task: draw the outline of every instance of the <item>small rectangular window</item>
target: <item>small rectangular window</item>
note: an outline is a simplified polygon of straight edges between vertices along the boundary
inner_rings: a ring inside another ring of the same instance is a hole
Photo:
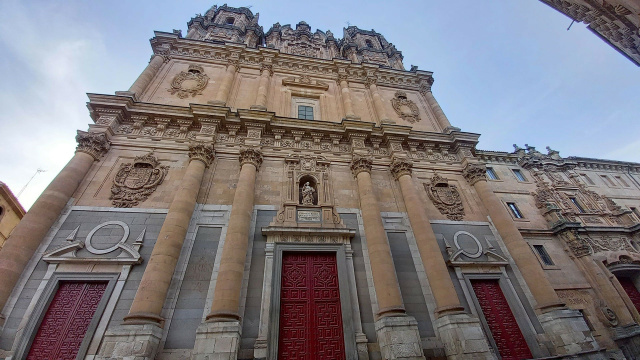
[[[575,197],[570,197],[571,202],[574,204],[579,211],[581,213],[585,213],[585,211],[583,207],[580,204]]]
[[[486,168],[486,173],[489,179],[493,180],[497,180],[499,179],[493,168],[489,167]]]
[[[516,203],[508,202],[506,203],[515,218],[520,219],[524,218],[524,217],[518,208],[515,204]]]
[[[619,182],[625,187],[629,187],[628,183],[620,176],[615,176],[615,177],[618,181]]]
[[[587,184],[591,185],[595,185],[595,184],[591,178],[586,174],[580,174],[580,175]]]
[[[313,114],[313,107],[309,106],[299,105],[298,108],[298,119],[307,119],[312,120],[314,119]]]
[[[534,248],[540,257],[540,258],[544,264],[550,266],[554,265],[553,261],[552,260],[543,245],[533,245]]]
[[[526,182],[527,180],[519,169],[512,169],[513,172],[515,176],[518,180],[518,181],[522,182]]]
[[[612,186],[616,186],[614,182],[606,175],[600,175],[603,180],[607,185]]]

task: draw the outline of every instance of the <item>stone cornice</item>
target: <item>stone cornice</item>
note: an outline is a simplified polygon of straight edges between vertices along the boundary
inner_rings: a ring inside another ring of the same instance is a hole
[[[569,156],[563,159],[573,164],[576,164],[576,168],[609,171],[640,173],[640,163],[629,162],[589,158]],[[475,150],[475,153],[478,158],[484,162],[491,163],[519,164],[519,156],[515,153],[503,152],[497,151]]]
[[[241,68],[250,68],[259,71],[265,57],[273,58],[272,69],[280,73],[293,75],[308,74],[324,80],[336,80],[340,72],[339,67],[344,69],[342,73],[346,73],[348,81],[365,84],[368,78],[375,77],[378,85],[417,91],[420,91],[420,85],[425,83],[425,79],[432,79],[432,72],[424,71],[414,72],[389,68],[369,63],[355,63],[342,59],[334,59],[330,60],[307,57],[283,53],[278,50],[264,47],[252,48],[242,44],[236,44],[181,38],[177,34],[155,31],[155,37],[150,40],[154,54],[170,58],[213,63],[226,65],[230,52],[239,53],[239,63]]]

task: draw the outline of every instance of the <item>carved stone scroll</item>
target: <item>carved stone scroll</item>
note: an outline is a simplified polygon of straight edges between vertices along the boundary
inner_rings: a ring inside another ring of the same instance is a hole
[[[450,220],[459,221],[463,220],[464,214],[464,209],[459,191],[455,185],[449,185],[448,180],[435,173],[429,184],[424,184],[425,189],[431,200],[438,210]]]
[[[391,101],[393,107],[396,112],[403,120],[413,123],[417,122],[421,120],[418,107],[413,101],[408,99],[406,92],[402,91],[397,91],[394,97]]]
[[[172,95],[176,95],[182,99],[186,98],[190,95],[192,97],[201,94],[208,84],[209,78],[204,72],[204,69],[198,65],[190,65],[187,72],[183,71],[176,75],[171,82],[171,86],[168,90]]]

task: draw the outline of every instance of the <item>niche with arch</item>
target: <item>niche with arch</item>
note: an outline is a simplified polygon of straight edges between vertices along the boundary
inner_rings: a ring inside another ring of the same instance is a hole
[[[315,177],[306,173],[305,175],[301,175],[298,181],[299,205],[318,205],[318,200],[317,181]]]

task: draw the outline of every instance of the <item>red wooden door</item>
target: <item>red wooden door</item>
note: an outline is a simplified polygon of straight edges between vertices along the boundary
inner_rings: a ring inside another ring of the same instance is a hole
[[[472,280],[471,283],[493,338],[498,348],[499,353],[503,360],[510,360],[529,359],[533,357],[522,333],[519,328],[515,318],[499,285],[498,280]]]
[[[295,360],[336,360],[345,359],[345,351],[336,258],[335,253],[295,253],[283,252],[281,290],[278,359]]]
[[[61,282],[60,286],[48,308],[43,320],[33,341],[27,360],[64,360],[75,359],[86,332],[107,286],[107,282]]]
[[[640,293],[631,279],[627,277],[619,277],[618,280],[633,303],[636,309],[640,312]]]

